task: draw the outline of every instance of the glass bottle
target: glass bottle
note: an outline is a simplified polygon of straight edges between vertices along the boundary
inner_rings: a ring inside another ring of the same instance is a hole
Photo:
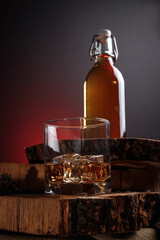
[[[84,83],[84,117],[98,117],[108,119],[110,122],[110,138],[121,138],[126,136],[125,108],[125,90],[124,81],[123,77],[121,73],[114,65],[118,57],[118,51],[117,47],[116,40],[111,34],[111,31],[106,29],[102,29],[98,35],[94,35],[90,50],[90,57],[96,61],[92,69],[90,70]]]

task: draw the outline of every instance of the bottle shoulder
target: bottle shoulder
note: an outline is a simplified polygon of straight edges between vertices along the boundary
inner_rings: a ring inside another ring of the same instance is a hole
[[[104,72],[109,73],[113,74],[113,66],[107,63],[106,64],[102,63],[104,64],[95,63],[88,73],[88,75],[91,74],[97,74],[106,73]]]
[[[95,79],[99,80],[103,78],[104,79],[109,80],[109,79],[113,80],[114,79],[121,82],[124,82],[124,78],[123,78],[122,74],[119,69],[112,64],[97,64],[95,63],[93,67],[90,70],[87,75],[86,80],[86,81],[89,80],[87,81],[94,79],[95,81]]]

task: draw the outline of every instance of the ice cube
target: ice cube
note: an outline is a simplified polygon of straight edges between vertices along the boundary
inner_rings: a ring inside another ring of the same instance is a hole
[[[82,172],[82,176],[83,182],[87,182],[92,180],[96,180],[96,176],[94,172],[92,170],[91,172],[92,162],[94,162],[89,159],[84,159],[83,161]]]
[[[101,179],[105,178],[106,173],[106,169],[104,161],[104,156],[102,155],[90,155],[89,157],[88,155],[86,161],[84,158],[83,162],[82,173],[83,182],[95,182],[100,180]]]
[[[64,174],[63,179],[64,182],[79,183],[82,181],[82,162],[81,158],[79,154],[70,154],[70,157],[68,154],[67,158],[65,155],[65,159],[63,165]]]
[[[88,159],[92,161],[99,162],[104,162],[104,156],[102,155],[91,155]]]
[[[52,163],[58,163],[63,162],[63,155],[60,155],[52,158]]]
[[[60,155],[52,158],[52,162],[57,163],[59,163],[60,161],[64,162],[62,161],[70,161],[71,159],[75,159],[80,158],[80,155],[76,153],[71,153],[73,154],[68,153],[66,154]]]
[[[69,160],[70,161],[72,159],[77,159],[78,158],[79,160],[80,156],[80,155],[76,153],[71,153],[73,154],[68,153],[63,155],[61,156],[63,156],[63,160],[68,161]]]

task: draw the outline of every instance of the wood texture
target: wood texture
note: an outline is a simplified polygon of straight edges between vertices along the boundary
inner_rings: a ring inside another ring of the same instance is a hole
[[[91,235],[99,233],[118,233],[135,231],[145,227],[153,227],[160,219],[160,193],[118,193],[116,194],[110,194],[91,197],[59,196],[54,197],[43,195],[28,195],[6,196],[0,196],[0,229],[10,231],[40,235],[69,236]]]
[[[124,139],[110,139],[110,150],[112,170],[112,180],[111,182],[113,191],[160,191],[160,141],[155,140],[141,139],[135,139],[128,138]],[[43,144],[37,144],[39,145],[32,146],[25,149],[28,159],[30,163],[40,162],[36,164],[16,164],[0,163],[0,174],[5,173],[10,174],[13,180],[20,186],[23,191],[44,191],[44,171],[43,158],[44,160],[43,151]],[[72,149],[72,143],[68,144],[65,142],[61,142],[61,148],[64,149],[68,148]]]
[[[149,161],[125,160],[122,161],[118,160],[114,160],[116,161],[112,161],[112,188],[113,190],[132,191],[160,191],[160,162],[154,162],[147,160]]]
[[[156,140],[145,139],[135,138],[122,138],[120,139],[110,139],[110,153],[111,159],[112,161],[117,160],[122,160],[120,161],[127,160],[138,160],[136,161],[143,160],[147,160],[156,162],[160,162],[160,141]],[[44,161],[44,154],[43,143],[32,146],[26,147],[25,150],[29,163],[33,164],[34,163],[43,163]],[[60,144],[62,151],[68,149],[69,151],[73,149],[72,143],[68,144],[68,142],[66,141],[61,141]]]
[[[160,221],[160,157],[160,141],[149,140],[145,139],[112,139],[110,143],[110,148],[112,168],[112,185],[113,193],[104,195],[83,197],[69,196],[48,196],[40,193],[44,193],[44,173],[43,154],[43,145],[40,144],[26,148],[26,151],[30,164],[0,163],[0,175],[5,173],[10,175],[17,186],[21,188],[22,194],[6,196],[0,196],[0,229],[4,230],[30,234],[43,235],[65,236],[90,235],[101,233],[118,233],[135,231],[145,227],[153,227],[156,223]],[[63,141],[62,145],[64,149],[66,145]]]
[[[4,174],[9,174],[16,185],[18,187],[23,191],[21,192],[38,192],[43,191],[44,193],[44,165],[42,164],[26,164],[8,163],[0,163],[0,175],[6,173]]]
[[[149,161],[140,161],[138,162],[133,160],[123,161],[123,163],[118,160],[116,161],[112,161],[112,175],[111,179],[112,191],[160,191],[160,164],[157,162],[154,163]],[[18,187],[24,192],[34,193],[37,192],[44,192],[44,164],[27,164],[5,163],[0,163],[0,175],[4,173],[9,174],[15,183],[17,187]]]

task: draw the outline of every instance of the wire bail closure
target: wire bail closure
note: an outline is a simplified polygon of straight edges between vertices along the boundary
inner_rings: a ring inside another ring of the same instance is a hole
[[[111,56],[114,60],[114,62],[116,62],[118,58],[118,50],[117,46],[116,39],[114,36],[110,36],[110,37],[104,35],[100,36],[98,35],[94,35],[92,40],[89,54],[91,58],[92,61],[96,56],[101,55],[106,55]],[[102,46],[105,45],[105,48]],[[109,44],[110,43],[112,44]],[[113,46],[110,46],[111,45]]]

